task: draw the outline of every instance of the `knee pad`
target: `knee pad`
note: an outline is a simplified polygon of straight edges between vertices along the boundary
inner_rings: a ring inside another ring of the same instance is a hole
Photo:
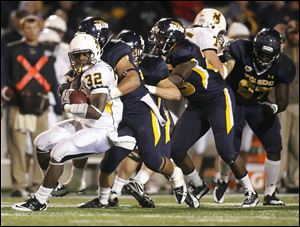
[[[155,172],[156,172],[160,173],[163,160],[163,158],[158,159],[160,160],[143,160],[145,165],[150,169]]]
[[[220,155],[223,160],[230,166],[234,163],[238,155],[238,153],[236,153],[232,154]]]
[[[46,131],[42,133],[37,136],[34,141],[34,145],[36,148],[37,152],[42,153],[46,153],[50,152],[53,147],[49,142],[49,135],[48,131]]]

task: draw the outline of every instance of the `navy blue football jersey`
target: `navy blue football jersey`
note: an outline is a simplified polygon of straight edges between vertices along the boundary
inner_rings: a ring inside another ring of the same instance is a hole
[[[132,62],[133,62],[131,52],[131,48],[125,43],[119,40],[113,40],[115,39],[111,40],[104,46],[103,52],[101,56],[101,59],[108,64],[109,64],[114,70],[117,64],[121,59],[122,58],[127,55],[129,56],[129,61]]]
[[[167,66],[165,62],[161,57],[147,54],[144,54],[142,58],[141,62],[139,66],[143,74],[145,83],[146,84],[150,85],[155,86],[162,80],[168,77],[169,73],[168,67]]]
[[[144,54],[142,58],[141,62],[139,65],[139,67],[143,74],[145,84],[155,86],[162,80],[166,79],[169,75],[169,71],[167,66],[164,60],[159,56]],[[161,106],[161,99],[154,95],[151,95],[154,100],[159,107]]]
[[[110,40],[105,46],[103,50],[103,55],[102,53],[101,59],[111,66],[114,70],[119,61],[125,56],[129,56],[129,61],[134,65],[130,47],[124,42],[119,40]],[[132,111],[143,96],[147,94],[147,90],[144,86],[142,80],[142,84],[134,91],[128,94],[121,96],[121,99],[124,104],[124,113],[127,113]],[[119,82],[121,81],[120,79]]]
[[[291,83],[295,76],[295,66],[291,59],[282,53],[276,62],[266,71],[259,75],[257,73],[254,66],[253,61],[253,42],[245,40],[236,40],[230,45],[229,52],[236,62],[234,67],[232,71],[229,75],[226,80],[232,89],[236,97],[237,102],[240,104],[253,104],[259,101],[263,101],[267,100],[269,93],[277,83],[282,83],[288,84]]]
[[[220,93],[222,92],[226,85],[219,72],[207,63],[198,46],[186,39],[185,40],[175,45],[171,50],[167,58],[167,63],[172,65],[173,69],[177,65],[189,61],[194,61],[198,64],[193,68],[191,75],[184,81],[182,86],[179,89],[184,97],[188,99],[191,104],[199,107],[208,105],[215,101]]]

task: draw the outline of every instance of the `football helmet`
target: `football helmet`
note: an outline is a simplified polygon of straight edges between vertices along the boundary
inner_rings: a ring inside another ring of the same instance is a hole
[[[213,32],[216,37],[218,36],[220,32],[225,33],[226,31],[226,20],[222,13],[219,11],[215,9],[209,8],[204,8],[199,12],[194,20],[194,25],[198,25],[198,26],[212,29]]]
[[[94,66],[100,59],[101,54],[101,50],[99,44],[96,39],[92,36],[84,33],[79,33],[71,40],[68,54],[72,68],[79,74],[84,72]]]
[[[44,28],[39,35],[38,39],[40,43],[41,42],[50,42],[57,43],[61,42],[61,39],[57,32],[51,29],[45,28]]]
[[[44,27],[46,28],[58,30],[64,33],[67,31],[67,26],[65,21],[59,16],[55,15],[51,15],[45,20]]]
[[[170,18],[163,18],[156,22],[155,24],[152,28],[149,35],[148,40],[150,45],[153,45],[152,53],[167,55],[168,53],[175,44],[185,39],[185,32],[186,30],[182,23],[178,20]]]
[[[266,69],[270,68],[275,61],[279,58],[281,51],[281,45],[283,41],[283,39],[280,34],[280,33],[275,30],[271,28],[264,28],[258,32],[255,37],[253,42],[253,46],[254,62],[256,66],[262,69]]]
[[[145,47],[144,40],[141,35],[139,35],[136,33],[132,31],[128,30],[123,30],[117,35],[116,39],[121,40],[127,44],[131,47],[133,59],[134,63],[138,66],[140,64],[141,60]]]
[[[102,19],[98,17],[87,17],[82,21],[80,22],[78,30],[79,33],[86,33],[96,38],[99,43],[101,48],[103,49],[107,42],[109,41],[110,37],[109,26],[107,22],[106,22]]]

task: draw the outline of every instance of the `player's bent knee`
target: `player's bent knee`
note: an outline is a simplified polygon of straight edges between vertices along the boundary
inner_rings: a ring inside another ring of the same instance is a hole
[[[228,165],[232,165],[234,163],[238,156],[238,153],[233,153],[235,154],[230,154],[220,155],[224,162],[225,161]]]
[[[48,131],[46,131],[42,133],[37,136],[34,141],[34,146],[35,146],[38,153],[46,153],[50,152],[52,147],[50,146],[49,141],[49,135]]]

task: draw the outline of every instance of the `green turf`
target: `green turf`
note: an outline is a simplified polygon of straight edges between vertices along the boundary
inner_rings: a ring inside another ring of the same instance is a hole
[[[50,198],[50,203],[47,211],[37,212],[16,212],[9,207],[14,203],[24,201],[19,199],[5,198],[1,198],[1,226],[13,225],[58,226],[56,225],[74,226],[95,225],[93,226],[110,225],[132,226],[155,225],[167,225],[171,226],[182,225],[232,225],[255,225],[284,226],[299,225],[299,195],[289,196],[281,195],[280,198],[284,200],[288,205],[284,207],[269,207],[263,206],[261,201],[259,206],[254,208],[240,208],[239,206],[243,199],[243,195],[231,195],[225,199],[224,204],[220,205],[214,204],[211,194],[201,199],[201,207],[197,209],[192,209],[187,207],[183,204],[180,205],[175,203],[175,198],[171,196],[153,196],[153,199],[156,204],[156,208],[150,209],[140,208],[135,200],[127,196],[121,198],[120,207],[107,209],[82,209],[76,208],[77,204],[90,200],[93,197],[81,196],[73,196],[75,195],[62,198]],[[262,196],[259,200],[262,201]]]

